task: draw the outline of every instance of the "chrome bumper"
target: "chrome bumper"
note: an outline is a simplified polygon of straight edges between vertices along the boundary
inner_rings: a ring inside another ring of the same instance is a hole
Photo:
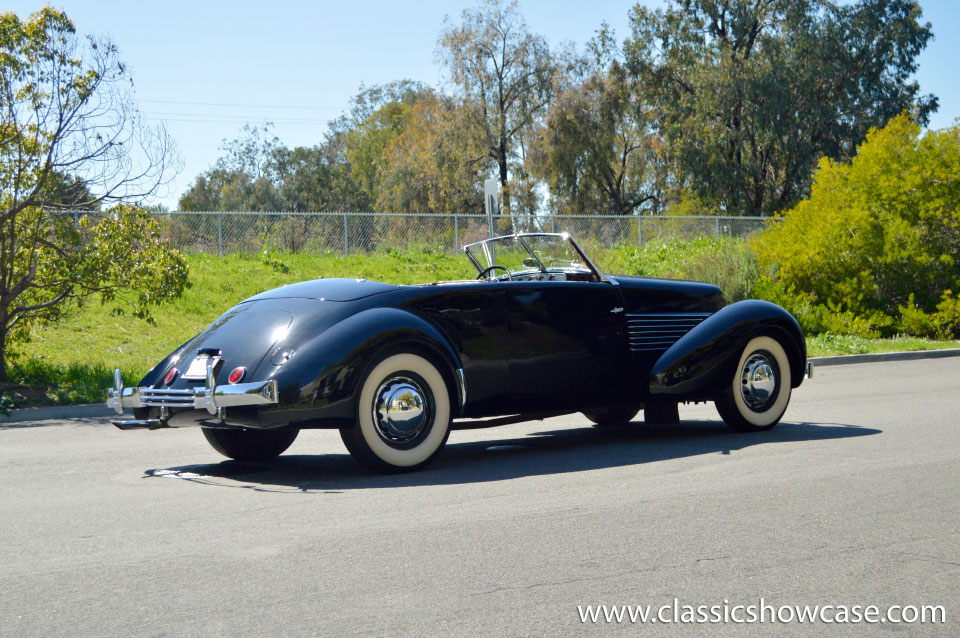
[[[216,386],[213,365],[208,365],[206,378],[204,387],[182,390],[161,389],[145,387],[124,388],[119,368],[115,370],[113,387],[107,390],[107,405],[121,415],[125,408],[160,407],[162,412],[160,420],[166,419],[163,408],[183,408],[197,410],[205,410],[211,415],[222,416],[221,410],[231,407],[278,404],[278,389],[276,380]]]

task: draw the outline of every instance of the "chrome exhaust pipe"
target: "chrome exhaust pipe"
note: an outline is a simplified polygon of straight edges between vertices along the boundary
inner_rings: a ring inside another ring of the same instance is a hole
[[[167,428],[171,427],[165,422],[157,419],[148,419],[144,420],[125,420],[111,421],[118,428],[122,430],[136,430],[140,429],[153,430]]]

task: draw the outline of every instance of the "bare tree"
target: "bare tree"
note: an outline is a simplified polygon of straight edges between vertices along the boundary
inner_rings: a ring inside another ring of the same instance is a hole
[[[545,113],[552,94],[558,67],[544,38],[530,32],[514,1],[507,4],[500,0],[485,0],[479,8],[463,10],[460,24],[453,24],[448,17],[439,41],[438,56],[449,71],[451,81],[462,91],[465,98],[477,103],[478,124],[486,136],[490,157],[497,165],[505,217],[509,215],[510,207],[509,179],[511,159],[516,157],[521,138]]]

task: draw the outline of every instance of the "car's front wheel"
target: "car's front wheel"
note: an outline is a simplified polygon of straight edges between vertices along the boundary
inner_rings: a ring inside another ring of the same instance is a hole
[[[351,455],[366,466],[381,472],[404,472],[417,470],[428,464],[442,448],[448,437],[451,418],[451,402],[447,386],[441,373],[430,361],[420,355],[408,352],[386,355],[373,365],[362,380],[355,425],[340,430],[341,438]]]
[[[775,426],[785,413],[791,394],[791,375],[789,359],[780,343],[771,337],[762,336],[751,339],[742,352],[739,362],[729,385],[715,400],[716,409],[728,426],[737,431],[751,431],[766,430]]]
[[[299,430],[264,430],[211,428],[203,427],[202,432],[206,439],[215,450],[229,458],[242,461],[262,461],[275,458],[288,449],[297,437]]]

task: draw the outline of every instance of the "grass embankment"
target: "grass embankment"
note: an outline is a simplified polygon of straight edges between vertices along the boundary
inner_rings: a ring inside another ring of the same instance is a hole
[[[920,351],[954,348],[960,348],[960,340],[936,340],[906,336],[899,336],[883,339],[871,339],[848,335],[836,335],[829,333],[807,337],[808,356],[815,357],[855,354]]]
[[[154,325],[126,314],[114,314],[115,304],[103,305],[93,300],[60,324],[35,331],[30,343],[19,345],[20,354],[10,371],[11,383],[30,387],[17,389],[14,398],[22,405],[83,403],[103,401],[103,389],[112,384],[112,369],[121,367],[125,384],[134,385],[157,361],[207,325],[234,304],[261,291],[289,283],[320,277],[359,277],[394,283],[418,283],[475,277],[475,271],[465,258],[422,249],[369,255],[281,255],[278,260],[289,269],[285,273],[262,261],[259,256],[233,255],[228,256],[188,255],[191,286],[176,303],[154,309]],[[960,341],[934,341],[914,338],[872,339],[826,334],[807,338],[810,356],[960,347]],[[640,251],[631,248],[593,252],[600,267],[606,271],[710,279],[710,273],[678,272],[674,252],[655,249]],[[704,269],[719,277],[725,290],[734,291],[746,288],[741,270],[724,277],[721,266],[708,253]]]
[[[321,277],[359,277],[394,283],[416,283],[474,277],[476,272],[465,258],[424,251],[395,252],[371,255],[281,255],[278,260],[289,269],[284,272],[262,262],[259,256],[235,255],[220,257],[208,255],[187,255],[191,286],[176,303],[153,308],[154,325],[127,314],[115,314],[116,304],[103,305],[94,299],[59,324],[34,331],[30,343],[18,345],[19,354],[9,372],[11,384],[30,387],[8,391],[20,405],[65,404],[102,401],[105,387],[112,385],[113,368],[121,367],[126,385],[133,385],[160,359],[210,323],[232,305],[259,292],[286,284]]]

